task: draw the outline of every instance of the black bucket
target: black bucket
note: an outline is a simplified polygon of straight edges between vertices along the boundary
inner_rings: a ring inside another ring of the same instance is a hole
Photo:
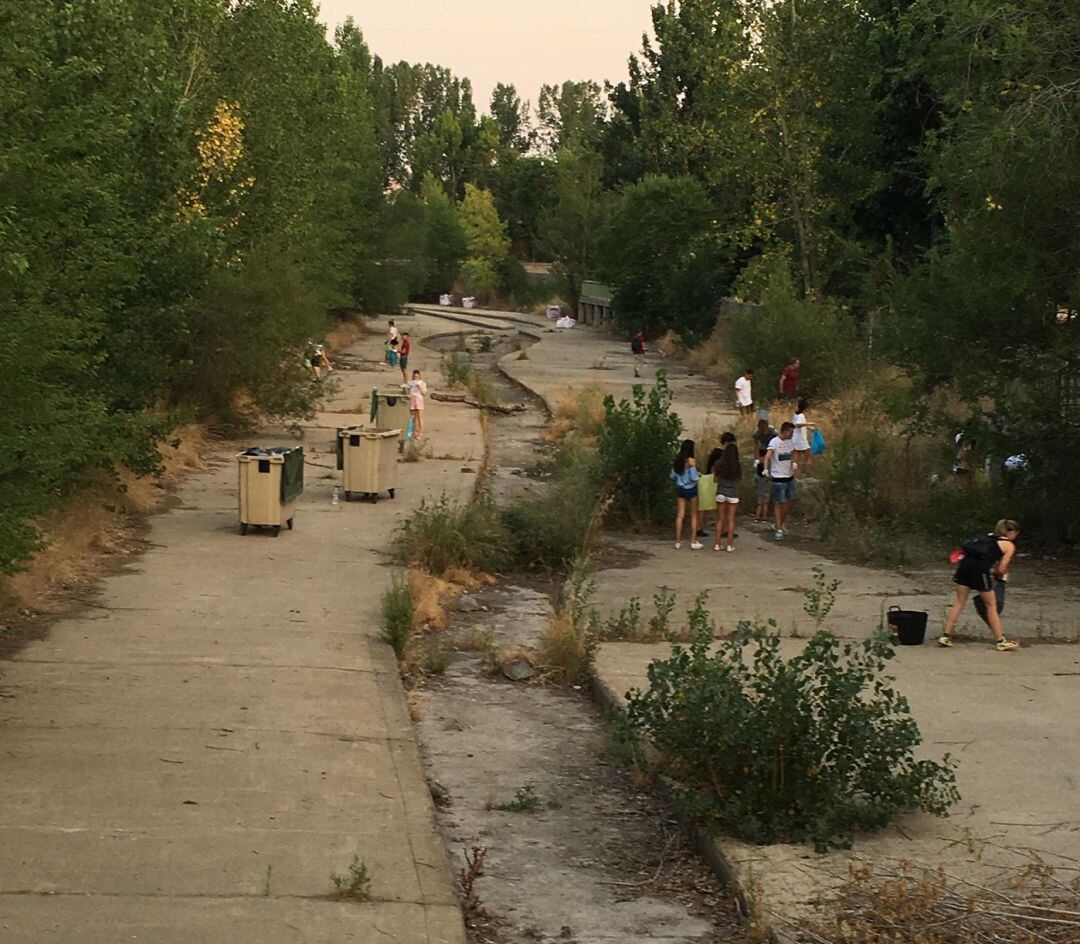
[[[887,619],[889,627],[897,637],[901,645],[920,645],[924,642],[928,618],[928,613],[921,611],[908,611],[894,606],[889,608]]]

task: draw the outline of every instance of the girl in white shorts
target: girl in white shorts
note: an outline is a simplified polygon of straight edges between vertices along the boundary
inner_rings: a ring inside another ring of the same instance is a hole
[[[715,551],[721,551],[722,535],[726,532],[727,537],[726,552],[734,552],[735,521],[739,499],[739,489],[742,471],[735,434],[728,432],[723,434],[720,441],[723,454],[715,464],[713,470],[716,482],[717,526]]]

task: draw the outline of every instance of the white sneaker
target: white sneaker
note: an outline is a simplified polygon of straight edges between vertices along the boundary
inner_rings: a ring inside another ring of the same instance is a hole
[[[715,552],[717,552],[721,551],[721,547],[719,544],[715,544],[713,548]]]
[[[674,546],[677,551],[681,548],[681,542],[675,542]]]
[[[784,538],[784,531],[781,529],[777,529],[774,533],[774,537],[776,541],[782,541]]]
[[[733,545],[728,545],[726,549],[728,553],[734,552],[735,549]]]
[[[691,543],[690,548],[693,550],[697,550],[702,549],[703,545],[700,541],[695,541]]]

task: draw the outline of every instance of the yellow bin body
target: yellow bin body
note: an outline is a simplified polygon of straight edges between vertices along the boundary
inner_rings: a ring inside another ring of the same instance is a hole
[[[378,403],[374,423],[376,428],[382,430],[397,430],[399,441],[406,441],[410,417],[408,388],[404,386],[385,388],[378,390]]]
[[[241,528],[243,532],[249,526],[279,527],[291,523],[296,502],[282,503],[281,498],[281,479],[284,462],[282,455],[248,455],[238,454],[239,513]]]
[[[398,440],[401,431],[397,428],[365,427],[355,427],[338,430],[342,441],[343,484],[346,500],[357,494],[375,497],[382,492],[388,492],[394,498],[398,475]]]

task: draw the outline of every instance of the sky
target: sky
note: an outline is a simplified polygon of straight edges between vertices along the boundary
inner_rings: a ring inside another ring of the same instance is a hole
[[[321,19],[332,28],[351,15],[364,34],[370,48],[385,61],[430,62],[448,67],[458,76],[471,78],[477,107],[486,112],[495,83],[506,82],[516,85],[519,95],[535,104],[540,86],[575,79],[626,81],[628,55],[640,51],[642,35],[651,28],[650,11],[656,0],[426,0],[321,0]]]

